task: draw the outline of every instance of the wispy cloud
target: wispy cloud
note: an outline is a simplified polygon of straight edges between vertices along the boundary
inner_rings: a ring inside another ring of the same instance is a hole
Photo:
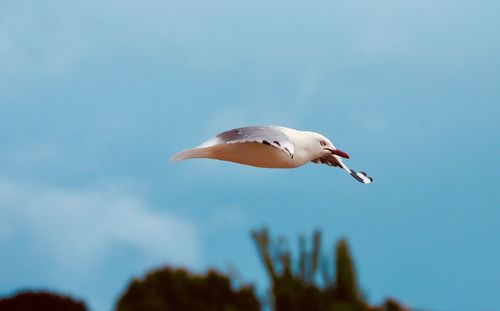
[[[70,189],[25,183],[0,178],[0,270],[0,290],[5,287],[46,286],[75,291],[86,296],[99,295],[84,287],[86,283],[100,278],[102,271],[111,269],[115,271],[115,284],[111,275],[107,281],[110,287],[114,288],[115,294],[125,285],[124,281],[133,275],[160,264],[169,263],[193,266],[200,263],[200,243],[197,231],[190,221],[153,208],[132,186],[103,183],[82,189]],[[92,297],[94,302],[104,299],[113,299],[114,297]],[[36,271],[37,267],[43,267],[43,271]],[[118,268],[110,266],[110,262],[114,263]],[[32,275],[26,271],[34,271]]]

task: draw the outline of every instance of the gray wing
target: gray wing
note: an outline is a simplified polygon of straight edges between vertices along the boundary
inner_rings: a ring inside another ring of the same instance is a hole
[[[278,149],[281,151],[286,152],[292,159],[295,151],[295,146],[291,138],[278,127],[270,126],[252,126],[248,127],[245,127],[233,129],[217,134],[216,136],[198,147],[208,147],[220,144],[227,144],[253,142],[265,144]]]
[[[325,164],[329,166],[339,167],[340,168],[346,171],[353,177],[358,181],[367,184],[372,182],[374,180],[370,177],[364,172],[360,172],[352,170],[344,164],[342,160],[337,156],[332,154],[333,155],[329,155],[312,160],[311,162],[321,164]]]

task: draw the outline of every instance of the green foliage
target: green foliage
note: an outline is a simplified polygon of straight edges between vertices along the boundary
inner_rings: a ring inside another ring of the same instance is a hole
[[[272,240],[267,229],[251,232],[258,251],[272,284],[270,291],[271,308],[276,311],[403,311],[407,310],[394,300],[389,298],[381,307],[370,306],[364,299],[358,286],[355,268],[346,239],[341,239],[337,244],[332,261],[321,253],[321,234],[318,230],[313,233],[311,245],[304,236],[300,236],[298,242],[298,255],[295,261],[284,239]],[[228,276],[212,270],[203,275],[193,274],[185,270],[166,267],[151,272],[142,279],[133,279],[115,307],[117,311],[189,311],[193,310],[216,311],[256,311],[261,309],[252,286],[245,286],[234,289]],[[86,306],[80,301],[47,292],[24,292],[12,297],[0,299],[0,310],[15,310],[26,311],[37,310],[66,311],[87,311]],[[323,282],[318,282],[320,271]]]
[[[88,311],[84,303],[73,299],[69,297],[56,294],[45,291],[25,291],[18,293],[14,296],[0,299],[0,310],[7,311],[25,311],[40,310],[63,311]]]
[[[252,287],[243,287],[238,290],[233,290],[230,281],[228,277],[215,271],[210,271],[205,275],[194,275],[182,269],[172,269],[167,267],[163,269],[151,272],[142,280],[133,280],[124,294],[118,302],[116,310],[121,311],[137,311],[141,310],[156,311],[181,310],[234,311],[238,310],[247,311],[251,311],[260,310],[259,302],[256,298]]]
[[[272,282],[271,294],[272,298],[272,308],[276,311],[364,311],[387,310],[401,311],[406,310],[393,300],[388,300],[384,307],[371,307],[363,298],[357,284],[355,269],[346,239],[340,240],[336,248],[334,266],[335,275],[331,276],[327,264],[322,265],[323,286],[316,284],[316,276],[321,256],[321,235],[319,231],[314,232],[312,239],[312,249],[308,250],[305,237],[301,236],[299,240],[299,254],[297,264],[293,264],[291,251],[283,247],[284,243],[282,239],[275,241],[271,240],[267,229],[252,232],[252,236],[256,244],[259,254]]]
[[[315,232],[313,238],[313,248],[309,251],[306,246],[306,240],[303,236],[299,240],[299,248],[300,246],[298,265],[295,270],[292,264],[292,260],[291,253],[284,248],[283,243],[275,243],[270,240],[268,231],[264,229],[260,231],[254,231],[252,235],[256,243],[259,254],[270,277],[272,282],[272,297],[274,308],[279,311],[284,310],[296,311],[303,310],[321,310],[324,303],[323,294],[320,289],[314,285],[314,280],[318,266],[318,261],[320,250],[320,236],[319,232]]]
[[[357,285],[354,265],[348,248],[347,242],[345,239],[341,239],[337,244],[335,256],[336,260],[335,269],[335,277],[334,294],[338,300],[347,301],[360,301],[360,294]]]

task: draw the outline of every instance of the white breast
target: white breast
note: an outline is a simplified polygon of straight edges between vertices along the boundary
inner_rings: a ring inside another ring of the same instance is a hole
[[[293,155],[293,158],[287,153],[273,147],[264,144],[251,142],[247,143],[223,144],[210,147],[204,149],[209,149],[205,157],[215,159],[243,164],[257,167],[270,168],[292,168],[304,165],[308,161],[303,161],[300,156]]]

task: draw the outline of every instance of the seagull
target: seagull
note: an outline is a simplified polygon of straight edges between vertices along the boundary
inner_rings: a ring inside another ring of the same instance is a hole
[[[195,158],[204,158],[228,161],[251,166],[265,168],[296,168],[311,162],[340,168],[344,170],[361,183],[368,184],[374,180],[364,172],[351,170],[344,164],[340,157],[350,159],[349,155],[343,151],[336,148],[329,139],[318,133],[307,131],[302,131],[280,126],[249,126],[229,130],[218,134],[197,147],[179,152],[171,157],[172,162]]]

